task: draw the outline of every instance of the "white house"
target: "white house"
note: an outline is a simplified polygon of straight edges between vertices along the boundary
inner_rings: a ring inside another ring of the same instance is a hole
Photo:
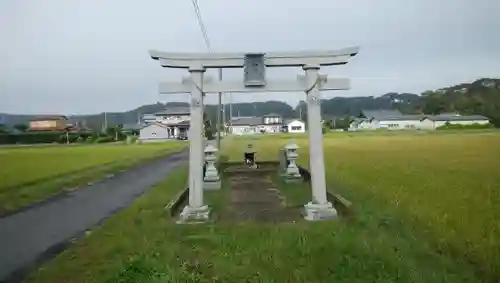
[[[261,133],[277,133],[282,132],[283,125],[283,121],[281,117],[277,114],[269,114],[262,117],[233,117],[228,125],[230,133],[238,135],[243,135]]]
[[[263,124],[266,125],[271,125],[282,124],[282,119],[280,115],[275,113],[269,113],[271,114],[264,115],[263,118]]]
[[[155,142],[164,141],[170,138],[169,132],[169,128],[165,125],[158,123],[154,123],[152,124],[147,124],[142,127],[139,131],[139,140],[143,142]]]
[[[302,121],[298,119],[290,119],[285,121],[285,126],[288,132],[291,133],[305,133],[305,123]]]
[[[167,134],[166,139],[174,139],[180,136],[187,135],[189,129],[190,123],[190,111],[189,107],[172,107],[156,113],[143,115],[142,121],[146,126],[151,125],[160,125],[166,127]],[[147,129],[144,131],[140,130],[140,140],[146,140],[154,138],[148,134],[150,133]]]
[[[474,124],[485,125],[490,123],[490,120],[486,117],[479,115],[461,115],[457,113],[444,113],[439,115],[431,116],[427,117],[434,122],[433,127],[436,128],[442,126],[446,124],[459,125],[457,124],[464,125],[472,125]]]
[[[437,115],[404,115],[396,110],[386,110],[372,111],[364,110],[362,113],[360,118],[356,118],[350,123],[349,131],[370,130],[382,129],[393,130],[403,130],[407,129],[428,130],[433,130],[448,123],[449,124],[458,124],[465,125],[480,124],[482,125],[490,123],[489,119],[483,116],[477,115],[469,115],[465,116],[455,113],[445,113]]]
[[[230,120],[229,124],[228,129],[229,127],[229,133],[237,135],[243,135],[254,134],[259,133],[258,128],[259,125],[262,124],[262,118],[258,117],[234,117]]]

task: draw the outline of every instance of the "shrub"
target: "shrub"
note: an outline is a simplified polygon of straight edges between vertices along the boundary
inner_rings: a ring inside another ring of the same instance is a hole
[[[52,143],[66,143],[66,132],[25,132],[27,133],[15,134],[0,134],[0,144],[29,144]],[[79,137],[85,138],[91,134],[89,133],[69,133],[68,137],[70,142],[76,142]]]
[[[28,133],[16,134],[10,134],[0,135],[0,144],[29,144],[46,143],[50,143],[59,142],[60,136],[65,133],[57,132],[26,132]]]
[[[471,129],[487,129],[494,128],[494,125],[490,123],[486,124],[480,124],[476,123],[468,125],[458,124],[452,124],[448,122],[444,125],[440,126],[435,129],[440,130],[452,130]]]
[[[127,144],[131,144],[136,143],[137,139],[137,136],[129,136],[131,135],[127,136],[125,141]]]
[[[66,143],[66,136],[65,134],[61,134],[61,136],[60,134],[57,140],[57,142],[61,144]]]
[[[59,135],[58,139],[57,137],[57,142],[63,144],[67,143],[69,140],[69,143],[73,143],[78,141],[78,138],[82,137],[77,134],[73,134],[71,133],[67,135],[66,133],[63,134]]]
[[[95,139],[94,143],[105,143],[114,142],[114,138],[112,137],[107,136],[103,137],[99,137]]]

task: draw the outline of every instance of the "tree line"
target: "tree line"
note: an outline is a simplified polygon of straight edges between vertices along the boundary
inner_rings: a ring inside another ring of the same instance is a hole
[[[322,110],[323,120],[333,127],[344,127],[351,117],[357,117],[362,110],[398,109],[405,114],[437,114],[445,112],[457,112],[463,115],[482,115],[490,118],[495,126],[500,127],[500,79],[478,79],[471,83],[466,83],[430,91],[426,91],[419,95],[410,93],[388,93],[380,96],[356,97],[338,97],[322,100]],[[307,121],[307,110],[306,103],[301,100],[295,108],[281,101],[269,101],[265,102],[241,103],[233,103],[231,107],[227,104],[223,107],[224,120],[229,121],[231,113],[233,117],[238,116],[261,116],[272,113],[278,114],[285,118],[300,118]],[[107,124],[111,126],[137,123],[139,117],[144,114],[149,114],[160,111],[170,107],[189,106],[185,102],[169,102],[165,104],[159,103],[142,106],[130,111],[122,112],[106,113]],[[97,130],[101,129],[104,122],[104,113],[92,115],[78,115],[69,117],[71,123],[84,121],[89,128]],[[26,124],[32,116],[26,115],[12,115],[4,114],[4,119],[12,125],[19,125]],[[205,105],[206,120],[210,121],[211,125],[215,125],[217,114],[217,105]]]

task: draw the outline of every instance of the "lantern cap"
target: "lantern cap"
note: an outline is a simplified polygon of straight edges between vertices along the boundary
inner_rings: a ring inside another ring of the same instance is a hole
[[[214,153],[218,151],[218,149],[212,145],[207,145],[204,149],[204,153]]]

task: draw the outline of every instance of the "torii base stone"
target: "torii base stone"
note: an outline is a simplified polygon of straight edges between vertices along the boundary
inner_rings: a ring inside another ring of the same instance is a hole
[[[324,204],[315,204],[311,202],[310,202],[304,206],[304,218],[305,220],[314,221],[318,221],[330,219],[335,218],[338,216],[336,210],[330,202],[328,202]]]
[[[210,211],[209,206],[205,205],[200,207],[195,207],[185,206],[181,213],[180,214],[178,221],[175,223],[180,224],[194,224],[205,223],[209,221]]]

